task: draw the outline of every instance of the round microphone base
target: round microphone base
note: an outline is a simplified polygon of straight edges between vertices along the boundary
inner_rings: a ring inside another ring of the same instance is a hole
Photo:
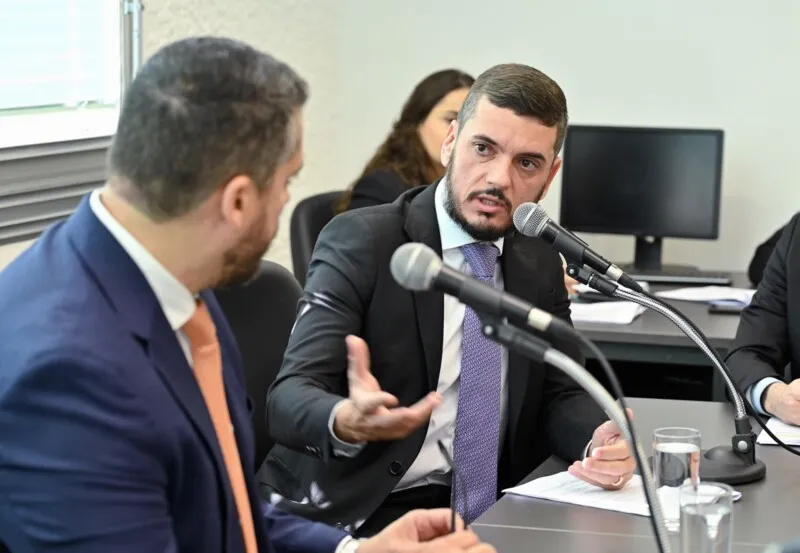
[[[738,485],[756,482],[765,478],[766,472],[766,467],[764,463],[757,459],[751,464],[743,459],[730,446],[718,446],[702,452],[702,457],[700,463],[700,480],[703,481],[724,483],[730,485]]]

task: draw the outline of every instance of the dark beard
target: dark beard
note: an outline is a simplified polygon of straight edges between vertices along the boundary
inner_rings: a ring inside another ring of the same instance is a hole
[[[253,232],[236,247],[225,253],[221,274],[217,286],[223,288],[244,285],[250,282],[259,272],[263,257],[269,245],[264,243],[260,237],[264,222],[254,225]]]
[[[455,200],[452,189],[453,173],[453,168],[455,161],[455,153],[454,151],[446,169],[444,180],[440,184],[440,186],[445,186],[445,199],[444,203],[445,211],[458,226],[477,241],[493,242],[504,236],[507,231],[493,228],[485,228],[474,225],[467,221]],[[470,195],[473,196],[481,194],[491,195],[506,203],[510,209],[510,204],[502,191],[496,188],[488,188]]]
[[[446,187],[444,206],[447,213],[456,224],[473,238],[477,241],[486,242],[493,242],[504,236],[507,231],[495,228],[479,227],[470,223],[466,220],[454,199],[449,179],[441,184]],[[484,194],[492,195],[500,199],[504,199],[503,195],[498,196],[498,189],[487,189],[480,192]]]
[[[493,242],[506,235],[511,229],[510,227],[503,230],[494,228],[477,226],[467,221],[453,195],[452,183],[455,177],[453,173],[453,168],[456,158],[454,151],[447,167],[444,179],[440,182],[440,186],[445,186],[445,199],[444,203],[445,211],[458,226],[477,241]],[[492,196],[505,203],[510,212],[512,205],[500,188],[490,187],[470,193],[466,200],[468,201],[479,195],[487,195]],[[544,196],[542,191],[533,202],[538,203]]]

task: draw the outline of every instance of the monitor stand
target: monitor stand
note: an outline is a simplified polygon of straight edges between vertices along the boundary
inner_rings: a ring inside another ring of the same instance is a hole
[[[619,267],[638,281],[657,284],[694,285],[721,285],[726,286],[732,283],[731,275],[723,272],[709,271],[703,271],[694,266],[688,265],[662,265],[662,249],[663,241],[661,237],[636,237],[634,263],[630,264],[624,264]]]

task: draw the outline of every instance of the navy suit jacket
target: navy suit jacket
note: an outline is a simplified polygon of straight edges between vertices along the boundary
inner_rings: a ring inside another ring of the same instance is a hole
[[[14,553],[45,552],[74,553],[244,553],[244,544],[223,458],[199,386],[159,303],[140,270],[93,213],[86,198],[71,219],[55,226],[0,274],[0,540]],[[252,504],[260,552],[333,552],[345,534],[328,526],[312,523],[261,504],[255,488],[253,431],[247,407],[241,364],[233,336],[212,293],[202,293],[216,323],[222,352],[226,390]]]

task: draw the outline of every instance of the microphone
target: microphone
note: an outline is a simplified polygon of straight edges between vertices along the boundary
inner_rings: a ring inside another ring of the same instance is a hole
[[[658,312],[672,322],[699,347],[722,377],[733,402],[734,412],[735,433],[730,446],[718,446],[704,451],[700,466],[700,479],[704,481],[712,481],[735,485],[755,482],[764,478],[766,474],[766,465],[755,456],[756,435],[753,430],[748,413],[759,419],[742,397],[742,393],[734,382],[728,369],[714,348],[709,345],[708,340],[696,326],[678,310],[670,306],[651,294],[632,291],[613,283],[590,269],[571,264],[567,268],[567,275],[607,296],[629,301]],[[762,425],[777,443],[781,443],[766,426]]]
[[[629,442],[641,473],[645,496],[651,511],[651,520],[659,552],[670,553],[671,549],[660,501],[655,486],[651,467],[643,462],[646,457],[628,416],[621,387],[608,361],[596,347],[568,324],[509,294],[505,293],[445,266],[437,254],[428,246],[418,243],[408,243],[401,246],[394,252],[390,264],[391,274],[400,286],[413,291],[437,290],[455,297],[475,309],[481,318],[483,334],[488,338],[539,363],[546,363],[564,372],[591,396],[617,424]],[[562,332],[592,349],[603,367],[613,390],[620,400],[618,405],[607,390],[583,367],[569,356],[557,350],[544,340],[510,325],[512,319],[541,331]],[[509,322],[501,321],[502,316],[508,318]]]
[[[513,222],[517,231],[526,236],[542,238],[549,243],[566,258],[579,264],[588,266],[603,275],[637,292],[642,292],[641,286],[631,277],[625,273],[621,269],[592,250],[587,243],[562,227],[551,219],[540,205],[532,202],[527,202],[520,205],[513,214]]]
[[[458,298],[463,303],[472,307],[478,312],[497,317],[504,317],[516,324],[525,325],[542,332],[546,332],[563,339],[575,339],[575,330],[570,324],[516,297],[477,280],[445,265],[437,253],[425,244],[411,242],[402,245],[393,253],[390,264],[390,270],[395,281],[405,288],[414,291],[436,290]]]

